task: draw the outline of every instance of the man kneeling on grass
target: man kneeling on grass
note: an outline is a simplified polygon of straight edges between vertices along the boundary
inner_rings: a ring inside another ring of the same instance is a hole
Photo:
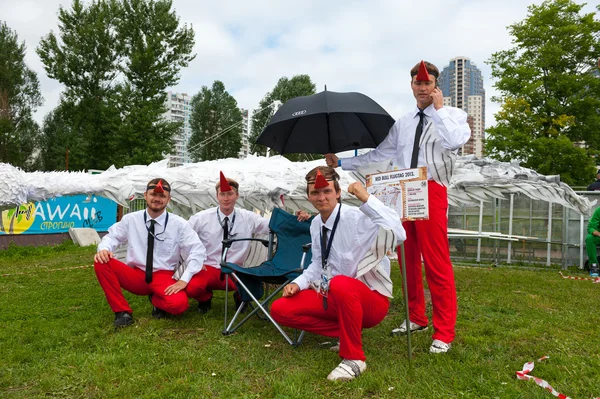
[[[272,304],[271,315],[278,323],[329,337],[339,337],[339,354],[344,360],[326,377],[333,381],[354,379],[366,370],[366,359],[362,346],[362,329],[373,327],[380,323],[388,312],[389,300],[387,296],[391,294],[390,263],[387,257],[375,268],[379,274],[376,278],[366,277],[357,278],[359,261],[365,256],[377,237],[380,227],[393,230],[399,243],[406,238],[399,215],[368,193],[359,182],[349,185],[348,192],[364,202],[360,208],[341,204],[340,197],[339,175],[331,167],[317,167],[306,175],[308,199],[320,214],[311,222],[312,252],[312,262],[302,274],[284,288],[283,296]]]
[[[206,257],[206,251],[197,234],[184,219],[165,210],[170,198],[170,185],[166,180],[158,178],[150,181],[144,194],[147,209],[124,215],[121,221],[110,227],[107,235],[103,237],[94,260],[94,270],[111,308],[115,314],[114,326],[123,327],[133,324],[132,310],[122,292],[122,288],[136,295],[148,295],[153,306],[152,317],[161,318],[167,314],[182,314],[188,307],[188,296],[185,291],[188,284],[202,268]],[[126,264],[114,258],[114,252],[121,243],[128,241]],[[178,281],[172,278],[181,258],[187,262],[187,267]]]

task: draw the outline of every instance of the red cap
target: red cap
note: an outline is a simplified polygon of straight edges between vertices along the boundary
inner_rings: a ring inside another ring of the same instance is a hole
[[[314,186],[315,189],[320,189],[328,186],[329,184],[328,182],[322,174],[320,170],[321,169],[318,169],[316,175]]]
[[[228,181],[224,175],[222,171],[220,171],[220,191],[223,192],[227,192],[232,190],[232,189]]]
[[[423,60],[421,60],[421,61],[418,72],[416,76],[416,81],[428,81],[430,80],[430,76],[427,70],[427,68]]]
[[[165,190],[164,189],[162,184],[162,180],[159,180],[159,181],[154,188],[154,192],[159,193],[164,193]]]

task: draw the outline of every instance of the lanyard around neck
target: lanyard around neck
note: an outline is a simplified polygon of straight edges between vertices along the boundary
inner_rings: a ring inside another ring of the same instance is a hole
[[[232,218],[230,219],[230,223],[228,227],[228,238],[232,238],[235,237],[235,234],[231,234],[234,226],[236,215],[235,209],[234,209]],[[217,214],[218,222],[222,229],[225,229],[225,225],[224,220],[222,220],[220,215],[219,208],[217,208]]]
[[[157,234],[155,234],[151,232],[147,224],[147,212],[145,209],[144,214],[144,225],[150,235],[151,234],[156,240],[160,241],[164,241],[164,237],[162,239],[157,236],[162,235],[165,233],[167,226],[169,217],[169,213],[167,212],[166,211],[164,227],[162,232]]]
[[[327,260],[330,253],[334,235],[337,229],[338,223],[340,219],[341,209],[342,204],[340,204],[338,210],[331,232],[328,239],[326,248],[321,244],[321,254],[322,266],[323,270],[327,270]],[[321,243],[323,240],[322,231],[321,233]]]

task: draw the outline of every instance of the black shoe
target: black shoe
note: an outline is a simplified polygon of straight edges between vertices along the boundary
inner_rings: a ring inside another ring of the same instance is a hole
[[[153,294],[149,294],[148,296],[149,300],[152,305],[152,314],[151,312],[152,317],[157,319],[161,319],[167,316],[167,312],[163,310],[158,308],[152,304],[152,300]]]
[[[130,325],[133,324],[133,319],[131,314],[127,312],[123,311],[124,312],[115,312],[115,319],[113,323],[114,327],[125,327]]]
[[[198,307],[197,309],[198,313],[205,314],[211,309],[211,306],[212,298],[206,301],[201,301],[203,302],[198,301]]]

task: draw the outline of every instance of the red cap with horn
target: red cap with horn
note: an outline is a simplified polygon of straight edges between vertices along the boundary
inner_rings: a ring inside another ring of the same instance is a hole
[[[316,175],[314,186],[315,189],[320,189],[328,186],[329,184],[321,172],[320,169],[318,169]]]
[[[430,80],[430,76],[428,72],[427,68],[423,60],[421,60],[421,61],[418,72],[416,76],[416,80],[419,81],[428,81]]]
[[[223,192],[227,192],[232,190],[232,188],[224,175],[222,171],[220,171],[220,191]]]
[[[156,185],[154,188],[154,192],[159,193],[164,193],[165,190],[164,190],[162,182],[162,178]]]

